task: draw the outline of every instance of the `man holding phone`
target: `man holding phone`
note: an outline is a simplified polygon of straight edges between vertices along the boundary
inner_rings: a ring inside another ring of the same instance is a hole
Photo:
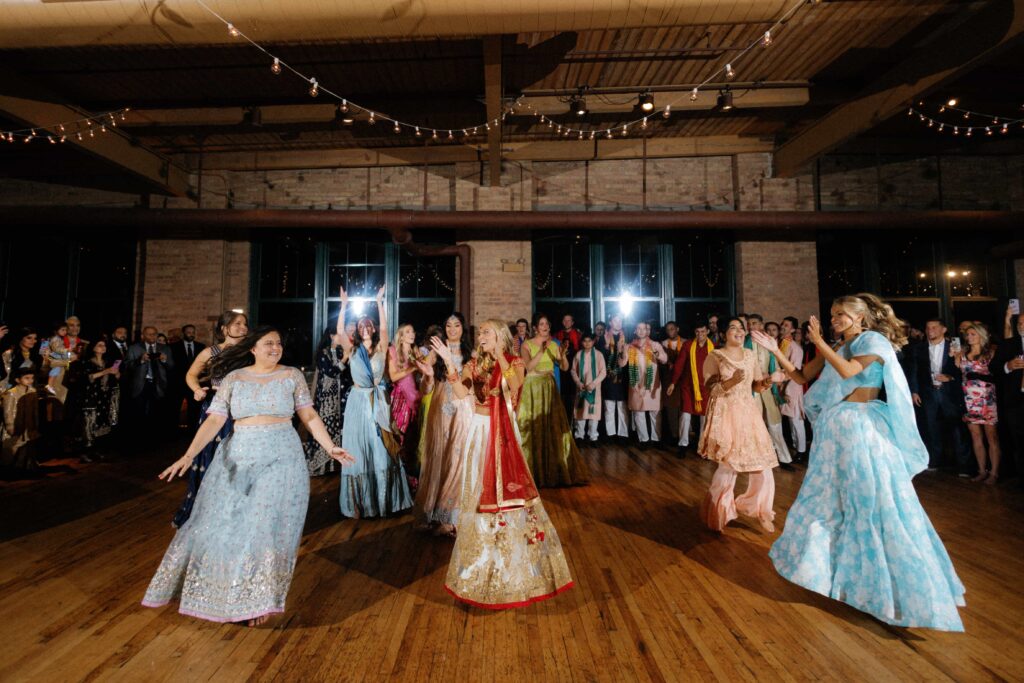
[[[992,365],[993,372],[1002,375],[1004,385],[1003,402],[1000,406],[1000,421],[1005,421],[1008,425],[1012,443],[1013,459],[1019,486],[1024,487],[1024,316],[1020,315],[1020,304],[1018,299],[1011,299],[1006,313],[1004,342],[1000,345]]]
[[[131,419],[131,428],[135,436],[133,445],[137,446],[144,435],[167,434],[169,425],[161,424],[162,410],[167,396],[169,375],[173,371],[174,365],[170,348],[157,342],[157,331],[155,327],[148,326],[143,328],[141,341],[129,347],[127,356],[123,364],[123,375],[127,376],[125,385],[128,391],[129,411]]]
[[[942,319],[934,318],[926,322],[925,333],[927,343],[914,346],[911,351],[911,369],[908,379],[914,405],[919,408],[919,417],[922,437],[929,453],[929,470],[934,471],[943,463],[944,447],[943,432],[950,432],[953,450],[954,465],[960,477],[971,477],[969,469],[971,455],[963,418],[965,407],[961,373],[951,354],[952,341],[947,338],[947,327]]]

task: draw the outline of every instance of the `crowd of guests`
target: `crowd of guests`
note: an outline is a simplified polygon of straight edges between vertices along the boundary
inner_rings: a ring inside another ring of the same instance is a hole
[[[185,373],[205,347],[196,338],[196,327],[186,323],[172,343],[153,326],[142,327],[134,341],[130,341],[127,326],[119,326],[108,332],[98,332],[93,342],[82,336],[82,322],[74,315],[43,334],[31,326],[12,331],[5,325],[0,325],[0,344],[3,348],[0,366],[3,409],[2,455],[0,461],[6,476],[40,475],[39,462],[75,455],[83,463],[127,452],[130,444],[174,434],[179,427],[197,426],[200,410],[185,382]]]
[[[605,442],[671,449],[679,458],[695,452],[706,423],[709,398],[705,366],[712,352],[727,345],[722,316],[710,315],[684,330],[673,320],[658,328],[642,320],[627,330],[620,314],[582,331],[569,313],[555,323],[545,313],[509,323],[513,354],[523,361],[526,375],[516,416],[526,459],[539,487],[584,484],[590,476],[579,449]],[[3,467],[33,473],[39,460],[72,453],[85,462],[114,455],[143,435],[173,435],[181,428],[196,431],[219,378],[209,376],[210,361],[246,334],[248,322],[244,314],[228,311],[215,324],[212,346],[198,340],[196,326],[186,323],[169,340],[153,326],[143,327],[132,342],[124,325],[90,342],[81,336],[81,321],[73,316],[43,335],[29,327],[13,333],[1,325],[3,400]],[[424,459],[429,452],[449,452],[467,420],[451,394],[434,341],[455,355],[457,372],[474,354],[465,320],[458,313],[420,332],[405,323],[389,341],[384,320],[356,319],[325,330],[316,353],[312,383],[314,405],[335,443],[374,454],[364,468],[347,468],[340,507],[349,516],[386,515],[412,507],[418,487],[424,500],[416,509],[427,522],[448,531],[454,522],[444,514],[445,481],[454,482],[457,474]],[[905,330],[911,340],[899,358],[912,393],[919,428],[930,455],[930,470],[945,466],[972,480],[992,484],[999,480],[1004,450],[1016,454],[1018,467],[1024,442],[1024,320],[1008,308],[1000,342],[980,321],[964,321],[952,337],[942,319],[928,320],[923,331]],[[787,380],[774,355],[752,339],[761,332],[776,342],[782,355],[798,370],[818,353],[807,337],[807,323],[788,316],[777,322],[749,312],[737,315],[744,332],[743,346],[755,353],[760,373],[774,381],[755,397],[780,467],[788,469],[807,460],[812,434],[804,412],[804,394],[810,387]],[[310,475],[338,472],[339,464],[312,439],[304,443]]]

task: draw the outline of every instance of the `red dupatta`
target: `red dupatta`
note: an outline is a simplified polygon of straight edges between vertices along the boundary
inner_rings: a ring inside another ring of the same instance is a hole
[[[532,503],[539,495],[520,447],[517,431],[514,422],[514,402],[518,404],[518,396],[514,396],[502,372],[500,365],[496,363],[482,387],[484,396],[476,395],[477,402],[490,406],[490,427],[487,449],[483,466],[483,484],[478,508],[478,512],[493,513],[525,507]],[[509,366],[522,365],[522,360],[506,353]],[[473,360],[473,373],[476,381],[477,362]]]

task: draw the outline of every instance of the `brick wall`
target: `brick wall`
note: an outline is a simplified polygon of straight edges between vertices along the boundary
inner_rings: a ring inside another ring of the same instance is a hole
[[[466,241],[472,250],[471,257],[472,288],[471,293],[471,311],[466,314],[471,325],[478,325],[486,319],[495,318],[511,322],[520,317],[530,318],[533,290],[531,245],[529,241],[511,241]],[[506,264],[514,270],[521,265],[521,272],[507,272],[502,268]],[[523,264],[517,263],[522,258]]]
[[[138,285],[141,290],[137,299],[142,308],[135,317],[141,325],[152,325],[162,332],[170,333],[189,323],[197,325],[199,339],[208,344],[212,337],[212,327],[222,311],[235,308],[247,309],[249,297],[249,243],[242,241],[207,240],[155,239],[145,241],[140,248],[144,250],[144,271],[140,273]]]
[[[735,244],[737,310],[742,312],[759,313],[767,320],[779,321],[783,316],[792,315],[803,321],[811,314],[819,315],[818,283],[815,242],[782,242],[746,241]]]
[[[202,203],[203,208],[392,209],[538,211],[552,210],[611,211],[631,209],[674,210],[814,211],[815,183],[811,172],[785,179],[772,177],[770,153],[712,157],[570,161],[505,161],[498,188],[480,184],[488,169],[481,162],[422,166],[260,171],[218,171],[203,175]],[[903,157],[847,154],[824,157],[818,166],[821,210],[1024,209],[1024,157]],[[175,327],[198,309],[213,317],[223,308],[245,307],[248,299],[248,244],[215,240],[153,240],[147,243],[145,273],[140,273],[142,317],[164,328]],[[776,317],[791,313],[803,318],[817,306],[815,243],[754,242],[736,244],[736,283],[740,308]],[[489,316],[517,317],[531,310],[531,244],[497,234],[498,241],[473,240],[474,302],[470,317],[474,323]],[[0,180],[0,205],[138,206],[142,199],[137,195],[7,179]],[[189,208],[198,205],[194,199],[150,197],[152,208]],[[502,272],[501,259],[513,261],[526,259],[523,273]],[[1024,282],[1021,262],[1017,263],[1017,282]]]

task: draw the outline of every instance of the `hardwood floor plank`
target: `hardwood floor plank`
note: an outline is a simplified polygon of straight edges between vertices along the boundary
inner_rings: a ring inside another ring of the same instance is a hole
[[[0,483],[0,601],[4,638],[0,638],[0,680],[286,680],[377,681],[472,680],[603,681],[1024,680],[1024,595],[1018,585],[1024,570],[1024,496],[1011,486],[983,487],[943,474],[922,474],[914,483],[968,590],[964,635],[889,627],[860,612],[782,580],[766,555],[776,536],[740,520],[718,535],[704,528],[696,515],[715,466],[692,457],[678,461],[671,452],[613,445],[583,449],[594,475],[590,486],[541,492],[562,541],[576,585],[560,597],[518,610],[495,613],[458,604],[442,588],[453,541],[416,531],[409,516],[380,520],[343,520],[337,511],[337,476],[312,479],[310,507],[286,614],[259,628],[213,624],[178,614],[175,606],[147,610],[139,602],[173,532],[168,523],[183,488],[155,481],[154,474],[181,448],[172,444],[161,452],[59,473],[41,481]],[[776,524],[780,531],[804,474],[776,471]]]

